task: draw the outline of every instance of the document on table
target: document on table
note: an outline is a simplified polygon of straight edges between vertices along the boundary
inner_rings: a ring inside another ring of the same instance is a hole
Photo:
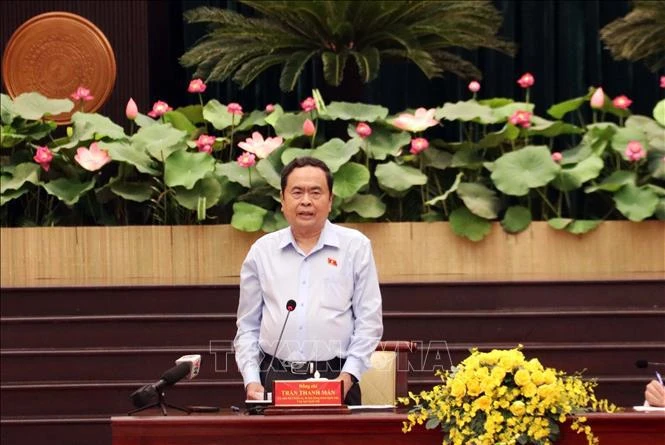
[[[660,411],[661,412],[665,412],[665,407],[656,407],[640,405],[641,406],[635,406],[632,408],[636,411],[647,412],[656,412]]]
[[[347,407],[351,410],[359,410],[366,409],[371,410],[390,409],[395,408],[395,406],[386,404],[387,405],[350,405]]]

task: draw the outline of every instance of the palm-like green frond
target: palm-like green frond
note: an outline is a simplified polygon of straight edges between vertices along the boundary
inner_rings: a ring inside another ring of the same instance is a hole
[[[484,47],[512,54],[514,50],[512,43],[499,39],[497,35],[501,22],[501,15],[488,0],[448,1],[393,0],[389,1],[335,0],[282,0],[276,1],[238,0],[257,11],[261,17],[249,18],[233,11],[209,7],[200,7],[185,13],[185,20],[190,23],[209,22],[209,32],[182,56],[180,62],[185,67],[197,67],[196,75],[210,81],[223,81],[231,77],[244,87],[270,66],[283,65],[279,88],[285,91],[293,90],[306,64],[314,57],[321,57],[325,81],[336,86],[342,82],[345,65],[349,56],[353,57],[362,81],[369,82],[377,77],[383,57],[403,59],[413,62],[430,78],[442,75],[446,70],[460,76],[481,78],[479,70],[469,62],[448,51],[454,48],[476,49]]]
[[[603,27],[600,32],[601,38],[616,60],[642,61],[654,72],[665,67],[665,0],[660,0],[634,1],[634,9],[624,17],[616,20]]]

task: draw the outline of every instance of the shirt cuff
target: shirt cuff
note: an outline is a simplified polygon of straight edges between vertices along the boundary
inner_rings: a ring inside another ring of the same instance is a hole
[[[244,387],[246,388],[249,383],[256,382],[261,383],[260,376],[258,369],[250,369],[243,373],[243,379]]]
[[[342,372],[346,372],[350,374],[354,377],[359,381],[361,376],[364,372],[366,370],[362,360],[355,357],[347,357],[347,358],[343,367]]]

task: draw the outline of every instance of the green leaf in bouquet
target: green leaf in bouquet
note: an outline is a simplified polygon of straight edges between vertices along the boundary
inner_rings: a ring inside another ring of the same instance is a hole
[[[174,196],[179,205],[190,210],[198,210],[199,203],[201,202],[201,198],[205,198],[205,209],[210,208],[217,204],[222,195],[222,188],[218,180],[212,176],[208,176],[197,181],[195,185],[190,189],[180,186],[174,188],[175,194]]]
[[[565,166],[561,168],[560,173],[552,180],[551,185],[560,190],[566,192],[580,188],[582,184],[599,176],[604,166],[603,160],[595,155],[587,158],[576,164],[571,169]]]
[[[182,113],[178,110],[172,110],[174,111],[169,111],[164,114],[163,117],[164,122],[171,123],[172,126],[177,129],[185,132],[190,135],[197,130],[197,127]]]
[[[13,102],[12,111],[19,116],[27,120],[38,120],[45,116],[54,115],[69,112],[73,109],[74,103],[68,99],[50,99],[37,92],[23,93],[14,98]]]
[[[549,226],[557,230],[564,230],[572,234],[579,235],[592,231],[601,224],[602,220],[576,220],[568,218],[553,218],[547,221]]]
[[[433,168],[441,170],[444,170],[451,166],[452,159],[452,155],[445,151],[432,147],[420,153],[421,158],[422,157],[424,166]]]
[[[532,125],[527,130],[528,135],[533,136],[555,137],[564,134],[581,134],[585,131],[581,128],[571,124],[559,121],[550,121],[537,116],[533,116],[531,121]]]
[[[467,208],[474,214],[486,219],[495,219],[500,209],[500,199],[496,196],[496,192],[488,188],[484,185],[480,183],[461,183],[457,190],[457,194],[462,200]]]
[[[498,147],[505,141],[512,141],[516,140],[519,136],[520,132],[519,128],[515,127],[514,125],[510,125],[506,124],[502,129],[496,132],[491,132],[485,135],[478,143],[478,147],[483,148],[493,148]]]
[[[325,120],[334,120],[339,119],[348,121],[365,122],[371,123],[380,120],[384,120],[388,115],[389,110],[383,106],[360,103],[340,102],[332,102],[326,106],[326,113],[320,113],[320,117]]]
[[[231,126],[235,122],[236,126],[240,120],[237,116],[234,119],[234,115],[227,110],[227,106],[222,104],[217,99],[211,99],[203,108],[203,118],[214,126],[218,130],[223,130]]]
[[[110,190],[116,195],[127,200],[137,202],[143,202],[147,201],[152,197],[154,190],[148,182],[137,182],[115,181],[109,185]]]
[[[501,222],[501,224],[505,231],[509,233],[519,233],[526,229],[530,224],[532,220],[531,213],[528,208],[521,206],[512,206],[507,209]]]
[[[139,149],[124,141],[108,142],[102,141],[98,143],[100,148],[106,150],[113,161],[124,162],[135,167],[138,171],[155,176],[159,175],[161,172],[157,169],[153,167],[154,162],[146,152]]]
[[[39,172],[41,168],[38,164],[29,162],[16,165],[11,172],[12,177],[8,179],[3,173],[2,181],[0,181],[0,193],[4,194],[9,190],[19,190],[26,182],[31,183],[36,185],[39,184]],[[6,171],[4,168],[2,172]]]
[[[264,219],[268,213],[268,210],[258,206],[245,202],[240,201],[233,204],[233,215],[231,221],[231,226],[238,230],[248,232],[254,232],[260,230],[263,225]]]
[[[625,185],[634,185],[636,181],[636,177],[635,172],[618,170],[618,171],[614,172],[599,184],[585,188],[585,193],[592,193],[601,190],[611,192],[615,192],[622,188]]]
[[[433,429],[437,428],[440,424],[440,420],[437,418],[429,418],[425,425],[426,429]]]
[[[634,141],[640,142],[644,148],[648,148],[648,139],[645,133],[641,129],[635,128],[631,128],[621,127],[623,128],[618,128],[612,138],[611,143],[613,149],[625,156],[624,153],[629,142]]]
[[[507,195],[522,196],[528,194],[529,189],[543,186],[550,182],[561,170],[560,166],[553,161],[549,149],[545,146],[527,146],[516,151],[505,154],[496,160],[491,177],[498,189]]]
[[[127,137],[122,127],[116,124],[109,118],[96,113],[91,113],[75,112],[72,116],[72,121],[74,128],[74,132],[72,139],[79,141],[98,140],[104,137],[108,137],[112,139],[126,139]]]
[[[262,227],[261,228],[262,231],[268,233],[272,232],[288,227],[288,223],[280,211],[276,211],[274,212],[268,212],[264,218]]]
[[[584,96],[585,97],[581,97],[570,99],[553,105],[546,111],[550,116],[556,119],[561,119],[568,113],[577,109],[588,101],[588,97]]]
[[[27,193],[28,193],[28,188],[23,188],[25,189],[14,190],[8,191],[10,192],[0,194],[0,207],[13,200],[18,198]]]
[[[665,99],[663,99],[658,102],[655,106],[652,113],[653,117],[657,123],[658,122],[662,127],[665,127]]]
[[[341,206],[341,209],[345,212],[349,213],[354,212],[360,216],[367,219],[377,218],[383,215],[386,210],[386,205],[378,196],[371,194],[356,194],[349,199],[344,201]]]
[[[188,189],[192,189],[196,183],[214,171],[215,165],[215,160],[208,153],[202,152],[193,153],[183,150],[179,150],[170,155],[165,162],[164,182],[170,187],[182,186]]]
[[[81,182],[76,179],[62,177],[43,184],[43,188],[51,195],[55,196],[69,206],[76,204],[85,193],[93,189],[96,181],[94,176],[89,182]]]
[[[451,212],[449,219],[450,227],[454,233],[475,242],[480,241],[486,237],[491,232],[491,222],[478,216],[469,211],[466,207],[459,207]]]
[[[444,106],[436,109],[435,116],[436,120],[444,119],[452,121],[458,120],[467,122],[472,121],[484,124],[490,124],[499,122],[503,119],[498,117],[493,113],[493,109],[487,105],[483,105],[472,99],[467,101],[461,101],[454,103],[446,102]]]
[[[472,170],[480,170],[483,166],[483,149],[479,148],[471,148],[457,151],[453,154],[451,162],[451,167],[460,168],[464,168]]]
[[[438,196],[424,203],[429,206],[435,206],[438,202],[445,201],[450,194],[456,191],[461,183],[462,177],[463,179],[464,173],[460,171],[456,176],[456,177],[453,183],[449,189],[441,195]]]
[[[352,162],[350,162],[343,165],[334,173],[333,194],[342,199],[349,198],[353,196],[369,183],[370,176],[370,172],[364,165]]]
[[[132,147],[137,150],[146,152],[155,159],[163,162],[173,153],[187,148],[186,140],[187,134],[180,130],[175,129],[169,124],[164,124],[160,123],[147,127],[143,127],[135,134],[131,138]]]
[[[277,120],[273,126],[277,134],[285,139],[291,139],[303,135],[303,125],[308,116],[306,113],[283,113]]]
[[[367,154],[371,159],[384,160],[389,156],[398,157],[402,148],[410,142],[411,138],[410,134],[406,132],[396,132],[384,127],[376,127],[368,138],[366,138],[360,146]],[[350,126],[349,134],[353,127]],[[354,128],[352,133],[356,134]]]
[[[427,177],[421,171],[413,167],[398,164],[394,162],[388,162],[376,166],[375,175],[381,188],[387,191],[398,192],[404,192],[414,186],[427,184]]]
[[[641,221],[653,215],[659,202],[659,199],[655,192],[648,188],[644,187],[638,187],[632,184],[627,184],[614,194],[613,199],[618,210],[631,221]]]
[[[499,107],[495,108],[494,107],[492,111],[496,119],[496,122],[501,122],[506,120],[516,112],[519,111],[525,111],[534,112],[535,104],[531,103],[517,102],[513,102]]]
[[[259,110],[255,110],[243,118],[242,122],[236,127],[237,131],[245,131],[250,129],[256,126],[262,126],[266,125],[265,117],[266,117],[264,112]]]

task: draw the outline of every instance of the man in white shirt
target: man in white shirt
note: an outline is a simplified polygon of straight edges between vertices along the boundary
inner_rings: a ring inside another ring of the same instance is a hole
[[[237,363],[243,377],[247,399],[261,399],[274,379],[308,379],[318,370],[322,377],[338,379],[344,381],[345,403],[360,404],[360,390],[357,382],[370,365],[369,360],[383,333],[381,296],[370,240],[358,231],[332,224],[327,219],[332,207],[333,177],[325,163],[315,158],[304,157],[295,159],[282,170],[281,197],[282,211],[289,224],[287,228],[265,235],[253,244],[241,268],[240,297],[237,318],[237,334],[234,341]],[[287,313],[286,302],[293,299],[297,304],[287,323],[278,351],[276,344]],[[272,356],[275,357],[271,371],[267,373]]]

